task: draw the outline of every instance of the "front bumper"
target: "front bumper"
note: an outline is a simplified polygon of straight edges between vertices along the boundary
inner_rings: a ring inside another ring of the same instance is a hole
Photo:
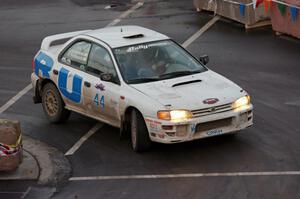
[[[145,117],[145,121],[148,129],[149,135],[151,140],[155,142],[166,143],[173,143],[189,141],[203,138],[215,136],[232,133],[249,127],[253,125],[253,105],[251,104],[241,108],[232,110],[226,112],[218,113],[214,113],[204,116],[190,119],[186,121],[182,122],[174,122]]]

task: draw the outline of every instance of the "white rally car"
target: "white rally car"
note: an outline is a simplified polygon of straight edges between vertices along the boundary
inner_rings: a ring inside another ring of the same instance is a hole
[[[208,57],[204,56],[197,60],[191,54],[170,38],[157,32],[137,26],[124,26],[120,27],[111,27],[95,30],[87,30],[55,35],[47,37],[43,40],[40,50],[35,57],[33,63],[33,72],[31,77],[35,92],[34,103],[42,103],[45,114],[50,121],[56,123],[64,121],[69,117],[70,111],[74,111],[119,128],[122,136],[131,135],[132,148],[136,151],[142,151],[147,149],[152,141],[164,143],[176,143],[235,132],[250,127],[253,123],[253,109],[248,93],[232,82],[204,66],[208,61]]]

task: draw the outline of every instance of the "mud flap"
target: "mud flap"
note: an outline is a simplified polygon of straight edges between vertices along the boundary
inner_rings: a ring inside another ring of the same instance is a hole
[[[121,124],[120,131],[119,136],[120,134],[120,140],[122,140],[130,138],[130,123],[128,121],[124,121],[124,119],[120,120],[122,121]]]
[[[37,80],[35,89],[33,99],[34,104],[37,104],[42,102],[41,94],[40,93],[40,89],[41,85],[40,84],[40,80]]]

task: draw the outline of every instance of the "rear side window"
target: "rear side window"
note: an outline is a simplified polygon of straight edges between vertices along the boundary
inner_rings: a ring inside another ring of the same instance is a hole
[[[79,41],[75,43],[70,47],[67,50],[63,55],[61,58],[61,61],[66,64],[74,67],[79,68],[82,70],[85,70],[87,63],[88,57],[91,47],[91,43],[84,41]]]

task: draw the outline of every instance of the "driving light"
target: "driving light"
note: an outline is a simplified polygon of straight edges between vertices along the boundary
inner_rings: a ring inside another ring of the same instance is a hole
[[[178,121],[185,120],[191,118],[192,118],[192,113],[190,111],[186,110],[173,110],[171,111],[158,111],[157,113],[157,117],[160,119],[167,120]]]
[[[248,96],[244,96],[235,101],[232,106],[234,108],[238,108],[242,106],[245,106],[250,104],[250,96],[246,95]]]

